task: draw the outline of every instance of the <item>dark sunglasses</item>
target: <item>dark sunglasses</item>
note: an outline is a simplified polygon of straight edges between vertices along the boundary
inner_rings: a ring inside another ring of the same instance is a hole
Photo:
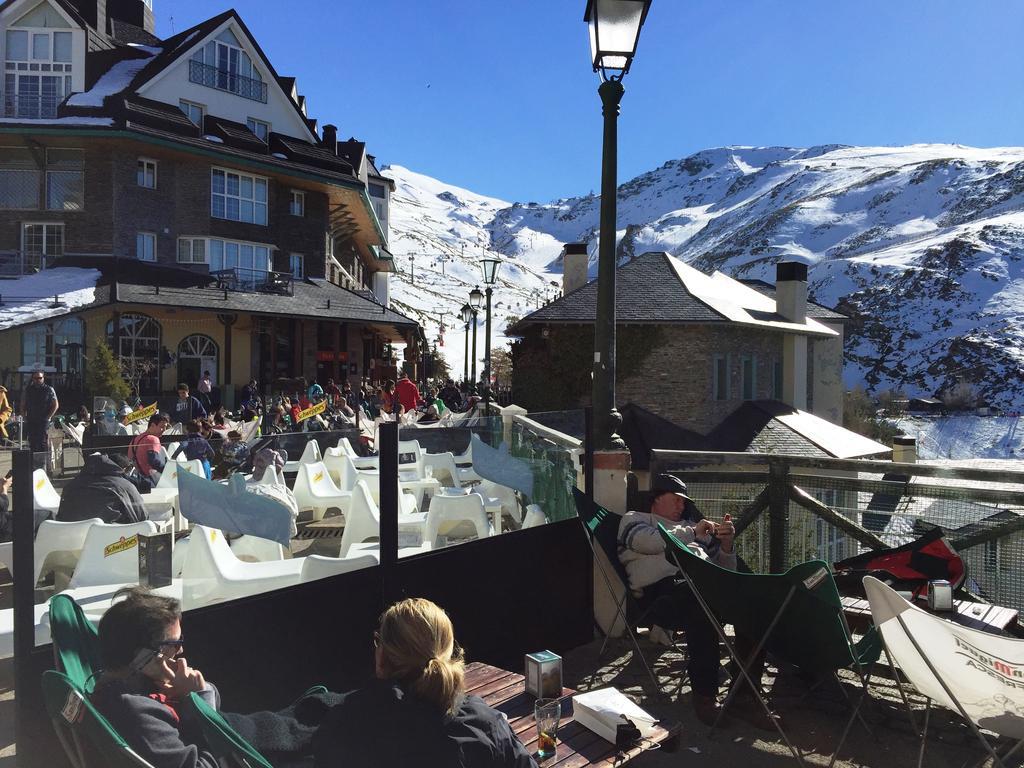
[[[157,650],[161,652],[166,648],[174,648],[174,655],[179,654],[183,648],[184,642],[183,638],[177,638],[179,639],[165,640],[157,643]]]

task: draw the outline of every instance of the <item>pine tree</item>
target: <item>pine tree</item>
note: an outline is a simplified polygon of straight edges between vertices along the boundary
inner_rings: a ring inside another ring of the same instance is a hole
[[[101,341],[96,344],[95,350],[88,362],[86,381],[87,391],[92,397],[108,397],[116,401],[126,400],[130,392],[129,386],[122,376],[120,368],[109,346],[105,342]]]

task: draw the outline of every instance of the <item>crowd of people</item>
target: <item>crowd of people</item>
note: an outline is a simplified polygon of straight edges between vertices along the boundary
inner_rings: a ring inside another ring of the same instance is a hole
[[[401,768],[414,765],[424,768],[535,768],[537,763],[513,732],[506,718],[475,695],[467,695],[462,650],[457,644],[451,620],[439,606],[423,598],[402,599],[382,613],[374,634],[374,683],[346,693],[316,694],[321,703],[314,716],[300,716],[297,704],[278,713],[261,713],[258,722],[248,715],[221,713],[256,749],[269,750],[262,740],[270,722],[289,721],[280,730],[289,734],[287,755],[274,755],[276,761],[327,768]],[[219,764],[205,740],[189,694],[197,694],[207,705],[220,709],[220,694],[216,686],[186,660],[180,604],[175,600],[132,587],[121,591],[98,625],[102,667],[90,699],[136,753],[157,768],[216,768]]]

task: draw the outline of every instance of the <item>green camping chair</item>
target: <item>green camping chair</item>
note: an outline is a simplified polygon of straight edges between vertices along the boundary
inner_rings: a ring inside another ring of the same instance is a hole
[[[64,749],[74,768],[154,768],[151,764],[139,756],[93,706],[80,688],[67,676],[52,669],[43,673],[42,682],[45,706]]]
[[[615,602],[616,612],[623,622],[636,650],[656,689],[660,691],[660,685],[638,642],[635,627],[642,624],[650,608],[643,609],[631,593],[625,569],[618,557],[618,529],[621,516],[606,509],[587,498],[579,489],[574,489],[577,512],[586,529],[589,543],[610,595],[614,595],[616,580],[623,588],[623,596]],[[598,546],[612,568],[606,568],[597,555]],[[599,653],[600,659],[603,655],[610,637],[606,634]],[[676,650],[685,655],[677,645]]]
[[[853,722],[857,718],[870,682],[870,668],[880,657],[881,643],[874,628],[855,645],[846,621],[837,587],[827,564],[822,561],[809,561],[795,566],[783,574],[752,574],[728,570],[695,555],[659,523],[660,532],[667,545],[667,550],[740,669],[740,674],[754,692],[766,713],[770,716],[770,709],[759,688],[750,678],[751,666],[763,649],[811,674],[835,676],[838,669],[851,668],[856,672],[863,689],[832,757],[831,768]],[[723,624],[732,624],[736,632],[759,640],[749,659],[741,659],[724,631]],[[772,718],[779,733],[799,763],[803,764],[802,758],[776,720]],[[734,686],[726,700],[724,710],[740,686]]]
[[[94,686],[94,675],[101,669],[98,632],[94,623],[87,618],[79,605],[67,594],[58,594],[51,599],[49,605],[49,617],[55,664],[58,670],[64,673],[75,685],[86,693],[90,693]]]
[[[189,700],[198,717],[199,724],[211,752],[219,759],[228,759],[239,764],[245,768],[273,768],[272,764],[237,733],[217,710],[195,693],[189,693]]]

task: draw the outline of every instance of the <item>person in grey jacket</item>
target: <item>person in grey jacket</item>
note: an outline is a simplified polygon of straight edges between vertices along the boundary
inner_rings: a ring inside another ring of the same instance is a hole
[[[735,528],[728,514],[720,524],[704,519],[688,495],[685,483],[673,475],[660,474],[651,483],[651,509],[650,513],[628,512],[622,516],[618,531],[619,558],[626,570],[631,590],[641,606],[647,609],[652,625],[648,636],[654,642],[670,646],[672,630],[685,629],[694,711],[700,721],[710,726],[720,714],[717,700],[720,661],[717,632],[673,563],[666,558],[665,544],[658,530],[659,522],[696,555],[731,570],[737,570],[737,556],[734,550]],[[760,708],[748,687],[743,687],[729,711],[758,727],[774,731],[774,726]],[[740,656],[746,658],[755,646],[742,637],[736,637]],[[762,667],[757,663],[750,673],[756,679]]]
[[[219,709],[219,694],[216,688],[205,680],[201,672],[189,666],[183,655],[180,605],[177,600],[151,594],[135,586],[116,592],[114,603],[99,622],[99,642],[103,668],[90,699],[135,752],[156,768],[220,768],[216,758],[207,750],[198,725],[197,715],[188,704],[188,693],[195,692],[212,706]]]
[[[129,478],[125,471],[131,467],[125,457],[119,455],[114,459],[99,453],[95,453],[86,457],[81,470],[64,488],[56,519],[62,523],[100,517],[104,522],[121,524],[140,522],[147,519],[146,509],[138,487]]]

